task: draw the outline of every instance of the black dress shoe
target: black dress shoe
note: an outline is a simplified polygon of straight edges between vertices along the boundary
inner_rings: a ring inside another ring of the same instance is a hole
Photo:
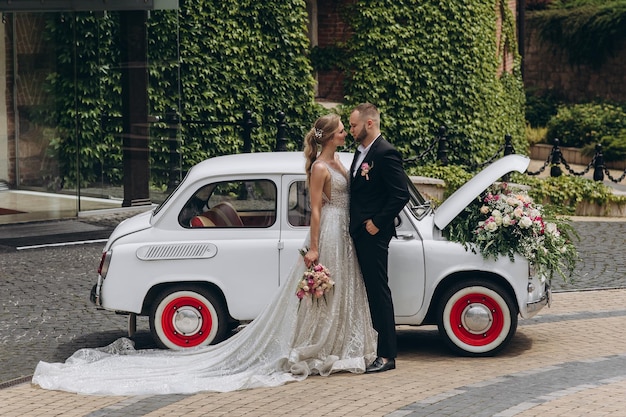
[[[375,361],[370,365],[366,369],[366,373],[384,372],[385,371],[395,369],[395,359],[391,358],[385,363],[381,357],[377,357]]]

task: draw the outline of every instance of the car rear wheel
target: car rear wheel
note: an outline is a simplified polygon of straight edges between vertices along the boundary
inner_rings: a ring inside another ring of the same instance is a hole
[[[158,295],[152,307],[149,320],[152,336],[159,347],[179,350],[192,347],[209,345],[223,340],[228,330],[226,311],[221,301],[206,289],[198,286],[175,286],[165,290]]]
[[[489,282],[473,281],[454,285],[446,291],[439,306],[438,317],[438,326],[440,334],[444,337],[447,344],[456,352],[470,356],[488,356],[494,354],[506,346],[515,333],[517,325],[517,309],[513,298],[501,286]]]

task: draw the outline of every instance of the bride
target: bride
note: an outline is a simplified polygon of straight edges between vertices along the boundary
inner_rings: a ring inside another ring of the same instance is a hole
[[[372,326],[365,289],[348,229],[349,180],[346,170],[335,153],[338,146],[344,146],[347,133],[338,115],[330,114],[318,118],[305,138],[306,169],[312,208],[310,230],[304,245],[310,249],[293,267],[286,282],[262,313],[239,333],[216,345],[181,351],[135,350],[131,341],[125,337],[103,348],[79,350],[63,363],[39,362],[31,382],[44,388],[87,394],[113,395],[186,394],[202,391],[225,392],[260,387],[278,386],[291,381],[302,381],[310,375],[326,376],[339,371],[363,373],[376,356],[376,334]],[[322,299],[298,299],[294,291],[306,268],[319,263],[327,267],[336,286]]]

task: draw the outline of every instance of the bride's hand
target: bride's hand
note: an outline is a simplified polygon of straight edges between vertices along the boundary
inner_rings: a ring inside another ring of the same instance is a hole
[[[319,256],[319,254],[317,250],[313,250],[309,249],[305,255],[304,257],[304,261],[307,268],[308,268],[317,263]]]

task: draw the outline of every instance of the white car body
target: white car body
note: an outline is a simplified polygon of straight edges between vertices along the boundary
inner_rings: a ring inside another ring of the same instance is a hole
[[[97,284],[92,291],[92,301],[102,308],[124,313],[149,316],[152,333],[159,346],[176,349],[219,342],[235,323],[253,320],[281,286],[296,258],[308,231],[305,221],[304,158],[301,152],[280,152],[230,155],[208,159],[194,166],[167,200],[153,211],[135,216],[120,223],[106,243]],[[412,198],[400,214],[396,237],[390,243],[389,274],[397,325],[436,324],[451,347],[460,353],[479,356],[496,353],[506,345],[516,330],[518,316],[530,318],[550,301],[550,290],[545,278],[534,276],[528,261],[518,255],[512,263],[506,255],[496,260],[486,259],[443,237],[441,230],[475,198],[500,177],[514,170],[522,172],[528,167],[528,157],[509,155],[493,163],[446,200],[435,210],[411,187]],[[225,200],[237,207],[241,224],[219,227],[213,217],[212,227],[191,227],[188,213],[193,202],[202,200],[207,199],[200,211],[215,211],[215,202]],[[349,167],[353,154],[340,153],[343,164]]]

